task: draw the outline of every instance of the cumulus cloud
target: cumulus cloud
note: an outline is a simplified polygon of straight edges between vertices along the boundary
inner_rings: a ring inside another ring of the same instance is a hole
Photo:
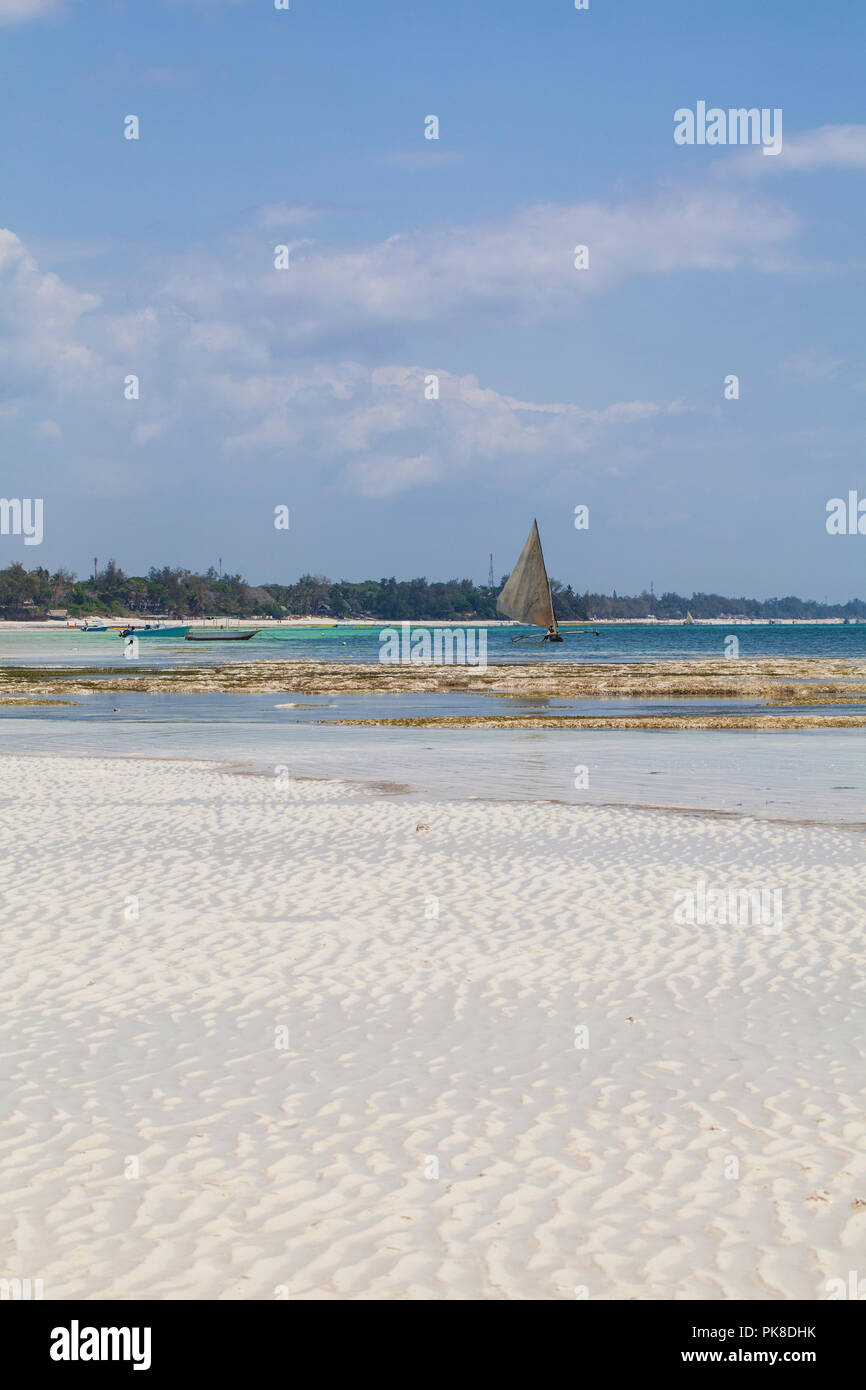
[[[55,274],[43,272],[15,234],[0,228],[0,362],[6,394],[13,396],[40,388],[66,388],[82,380],[96,365],[97,360],[80,336],[81,319],[100,305],[98,296],[76,292]]]
[[[866,124],[828,124],[813,130],[790,135],[784,134],[782,151],[772,159],[762,158],[760,150],[751,149],[738,152],[734,158],[718,166],[718,171],[728,176],[755,176],[776,172],[809,172],[822,169],[847,170],[866,169]]]
[[[344,487],[367,496],[392,496],[411,487],[487,473],[502,478],[525,476],[527,467],[543,470],[552,459],[578,458],[627,429],[661,418],[671,409],[653,402],[619,402],[600,410],[586,410],[574,404],[525,401],[483,386],[474,375],[459,376],[444,370],[434,372],[418,366],[392,365],[370,369],[358,363],[343,363],[338,366],[239,381],[220,377],[215,393],[242,427],[226,438],[225,449],[230,456],[254,456],[264,451],[286,454],[302,449],[315,458],[335,460],[337,479]],[[439,398],[427,399],[426,385],[435,376]]]
[[[143,305],[123,314],[107,313],[96,296],[82,294],[40,268],[12,232],[0,234],[0,355],[10,400],[35,396],[40,415],[34,425],[42,437],[57,437],[75,411],[104,449],[147,452],[149,467],[165,468],[175,481],[183,469],[198,469],[202,451],[231,465],[278,468],[300,461],[316,468],[341,490],[372,497],[390,497],[410,489],[486,473],[502,479],[585,456],[601,442],[650,425],[670,408],[651,402],[618,401],[596,411],[572,403],[535,401],[499,392],[472,375],[428,365],[315,360],[268,350],[266,341],[240,313],[216,319],[166,301]],[[140,378],[140,397],[133,402],[124,398],[123,383],[130,372]],[[195,447],[173,458],[171,451],[192,438]],[[435,375],[439,398],[428,400],[428,385]]]
[[[159,295],[198,318],[230,322],[253,317],[273,350],[304,351],[347,344],[406,327],[453,323],[469,315],[479,322],[535,322],[573,314],[584,296],[606,291],[632,276],[665,275],[684,270],[730,271],[741,267],[771,272],[795,269],[799,261],[791,246],[800,222],[792,211],[780,203],[718,188],[706,192],[674,195],[637,204],[543,204],[519,210],[493,223],[396,235],[366,246],[334,249],[307,241],[294,244],[288,270],[274,270],[274,247],[260,237],[246,240],[229,261],[214,255],[179,259]],[[575,246],[589,247],[589,269],[575,269]]]
[[[315,467],[336,489],[379,498],[478,475],[522,484],[528,468],[551,477],[584,465],[598,472],[631,457],[642,467],[648,441],[688,408],[682,401],[614,400],[594,411],[571,401],[532,400],[497,391],[493,383],[404,356],[407,330],[446,327],[540,323],[574,315],[584,295],[601,293],[632,276],[746,267],[774,272],[794,266],[797,219],[784,205],[718,188],[635,204],[598,202],[523,208],[495,222],[397,235],[377,243],[347,248],[300,242],[286,271],[275,270],[268,224],[311,221],[315,210],[291,203],[258,210],[258,230],[220,253],[186,256],[137,276],[132,306],[120,312],[43,271],[11,231],[0,233],[0,358],[10,404],[37,392],[38,420],[56,420],[66,443],[98,432],[101,454],[145,458],[152,481],[200,475],[203,458],[222,460],[248,471]],[[141,378],[140,398],[126,401],[122,382],[130,372]],[[574,247],[590,246],[590,270],[574,269]],[[438,377],[439,399],[428,400],[425,387],[432,373]],[[118,469],[118,487],[130,488],[135,470]]]

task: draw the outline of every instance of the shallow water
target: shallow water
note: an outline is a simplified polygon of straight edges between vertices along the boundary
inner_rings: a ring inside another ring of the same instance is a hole
[[[112,695],[83,697],[77,707],[6,708],[0,718],[0,752],[215,760],[273,778],[282,767],[293,777],[334,778],[376,784],[387,793],[409,797],[553,800],[572,804],[647,805],[744,814],[771,818],[866,824],[866,772],[862,731],[826,729],[806,732],[513,730],[348,727],[318,722],[339,717],[377,717],[384,701],[422,707],[425,697],[339,696]],[[491,713],[527,705],[525,699],[497,700],[468,696],[431,696],[439,713],[464,713],[471,703]],[[715,702],[634,702],[603,702],[603,709],[642,706],[711,705]],[[567,711],[574,701],[531,701]],[[275,708],[294,698],[294,708]],[[729,710],[746,702],[724,702]]]
[[[267,695],[106,693],[75,695],[73,706],[0,706],[0,750],[9,752],[215,759],[272,777],[277,767],[287,767],[291,776],[339,778],[389,786],[392,795],[563,801],[574,804],[653,805],[807,820],[866,824],[866,769],[862,730],[765,731],[621,731],[350,728],[333,724],[333,720],[480,715],[785,714],[785,708],[768,709],[760,700],[579,700],[458,694]],[[488,658],[492,662],[611,661],[719,658],[726,635],[738,635],[741,657],[816,657],[866,660],[866,626],[735,626],[725,627],[617,627],[555,646],[510,642],[514,629],[488,630]],[[118,637],[72,630],[0,633],[0,664],[121,667],[197,665],[255,659],[310,659],[368,663],[378,661],[380,627],[367,629],[277,630],[239,644],[194,645],[172,639],[141,639],[139,663],[125,662]],[[808,714],[831,712],[831,707],[809,706]],[[863,713],[866,705],[849,705],[844,713]]]
[[[728,625],[709,626],[621,625],[598,628],[599,635],[570,636],[561,644],[511,641],[512,636],[533,630],[514,627],[493,627],[486,630],[488,663],[526,663],[718,659],[725,656],[725,639],[736,636],[741,659],[768,657],[866,660],[866,625]],[[309,660],[370,663],[379,661],[380,635],[388,625],[316,630],[289,628],[264,630],[247,642],[189,643],[180,638],[140,638],[138,663],[124,660],[122,640],[114,633],[84,633],[69,629],[3,632],[0,624],[0,665],[191,666],[246,660]],[[411,632],[417,633],[422,625],[412,624]]]
[[[97,691],[58,696],[33,697],[33,704],[0,706],[0,723],[17,718],[41,721],[103,721],[119,714],[126,720],[151,724],[194,724],[329,723],[346,720],[390,720],[462,717],[528,717],[563,718],[577,716],[615,717],[662,716],[666,717],[756,715],[775,717],[804,714],[803,707],[767,704],[763,699],[705,698],[630,698],[574,699],[539,696],[504,696],[444,692],[372,693],[356,694],[340,692],[318,695],[296,692],[254,694],[121,692],[113,690],[103,694]],[[840,705],[809,705],[805,711],[809,716],[840,713],[866,715],[866,702]],[[70,702],[58,705],[50,703],[54,698]]]

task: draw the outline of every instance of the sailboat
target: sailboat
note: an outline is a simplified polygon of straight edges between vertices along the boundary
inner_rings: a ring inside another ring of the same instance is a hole
[[[684,621],[685,625],[694,625],[695,621],[690,611],[687,611]]]
[[[537,524],[534,520],[527,540],[512,572],[497,599],[497,611],[526,625],[546,628],[546,633],[541,639],[523,636],[512,637],[511,641],[540,641],[560,642],[564,640],[560,632],[553,605],[552,594],[543,556]]]

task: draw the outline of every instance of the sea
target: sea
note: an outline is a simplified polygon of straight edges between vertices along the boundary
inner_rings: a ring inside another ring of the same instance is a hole
[[[726,656],[729,638],[736,638],[739,658],[802,657],[866,660],[866,624],[847,624],[623,624],[575,629],[564,627],[565,640],[559,645],[536,640],[539,630],[511,625],[465,625],[455,621],[449,625],[411,623],[410,635],[446,626],[485,633],[488,663],[607,662],[720,659]],[[156,666],[202,665],[237,660],[311,660],[354,663],[378,663],[384,633],[400,629],[400,624],[308,628],[283,626],[263,629],[247,642],[190,643],[180,638],[141,637],[139,644],[140,662]],[[123,642],[117,633],[84,632],[67,628],[3,631],[0,623],[0,665],[117,665],[122,657]]]
[[[594,714],[785,713],[784,709],[766,710],[761,701],[609,699],[591,700],[462,694],[334,694],[311,696],[288,689],[272,694],[154,694],[93,691],[68,697],[72,705],[34,704],[0,707],[0,752],[36,755],[175,758],[218,762],[233,772],[337,779],[368,787],[377,795],[414,799],[544,800],[574,805],[659,807],[687,814],[719,814],[866,827],[866,729],[716,730],[433,729],[424,727],[348,727],[335,721],[488,714]],[[510,641],[531,631],[508,627],[487,628],[487,663],[664,661],[722,658],[730,638],[736,636],[740,658],[836,658],[866,663],[866,625],[723,624],[684,626],[618,624],[568,638],[560,645]],[[84,633],[71,629],[0,632],[0,666],[87,668],[96,680],[103,673],[254,660],[379,661],[381,627],[266,629],[248,642],[203,644],[153,637],[140,639],[138,661],[124,660],[122,640],[114,633]],[[866,705],[845,705],[845,713],[866,713]],[[833,706],[809,706],[809,713],[833,712]]]

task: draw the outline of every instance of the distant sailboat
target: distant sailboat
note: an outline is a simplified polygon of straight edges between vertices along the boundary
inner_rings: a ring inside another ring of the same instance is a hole
[[[534,520],[528,537],[515,567],[497,599],[497,611],[526,625],[547,628],[543,641],[562,642],[554,610],[550,585],[544,561],[537,524]],[[511,640],[532,640],[524,638],[514,638]]]
[[[686,625],[691,625],[695,623],[695,621],[690,611],[688,611],[684,620]]]

